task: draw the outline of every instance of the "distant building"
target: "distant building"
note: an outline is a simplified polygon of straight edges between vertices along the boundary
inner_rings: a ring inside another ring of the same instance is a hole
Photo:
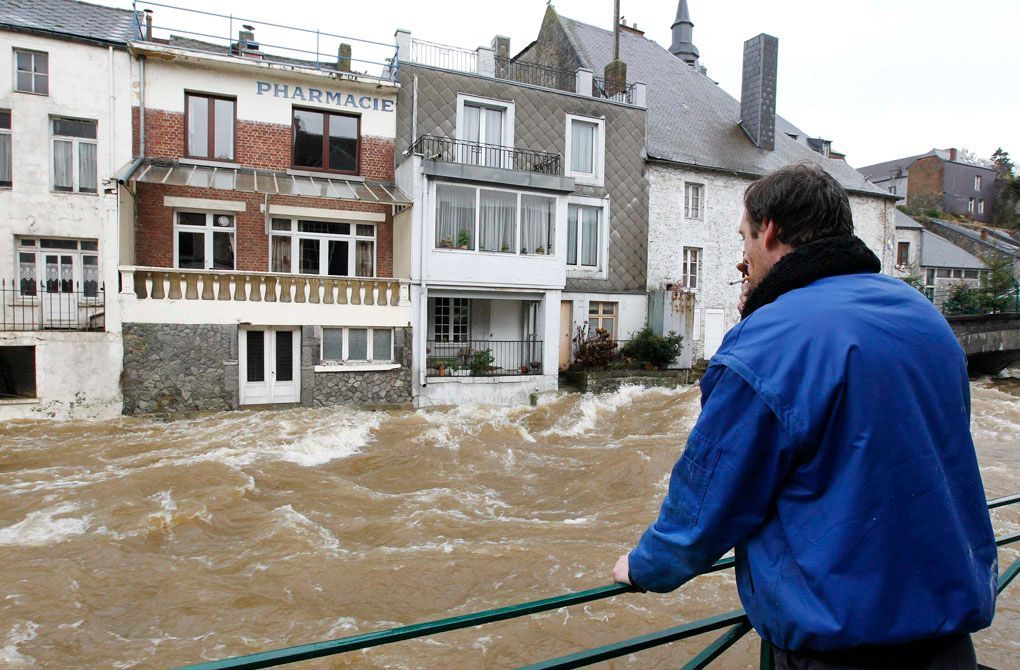
[[[741,100],[734,99],[703,73],[693,39],[691,18],[685,0],[679,4],[672,46],[669,51],[632,28],[620,26],[619,57],[626,64],[628,81],[647,83],[646,173],[649,187],[648,258],[649,325],[658,332],[675,330],[685,337],[679,365],[714,355],[727,329],[740,319],[736,306],[740,290],[732,281],[740,278],[734,266],[742,259],[742,247],[737,231],[743,209],[743,192],[755,179],[784,166],[799,163],[818,164],[848,190],[858,234],[883,261],[883,268],[891,269],[894,197],[874,186],[832,153],[828,142],[811,138],[775,113],[777,39],[763,34],[745,43],[744,82]],[[548,7],[537,41],[524,49],[514,60],[561,68],[583,68],[598,73],[609,72],[614,56],[614,32],[563,17]]]
[[[987,265],[975,256],[941,236],[927,230],[921,224],[902,212],[895,211],[896,238],[894,276],[904,277],[913,276],[922,278],[925,294],[940,307],[955,285],[962,283],[972,287],[979,285],[982,273],[987,269]]]
[[[877,186],[905,200],[908,207],[919,209],[937,209],[946,213],[966,216],[974,220],[986,223],[991,221],[994,198],[994,185],[996,173],[994,169],[961,160],[956,148],[943,150],[934,149],[924,154],[897,159],[863,167],[858,170]]]

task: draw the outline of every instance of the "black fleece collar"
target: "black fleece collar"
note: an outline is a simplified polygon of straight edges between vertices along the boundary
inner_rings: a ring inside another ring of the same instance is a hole
[[[802,245],[781,258],[766,276],[748,296],[741,318],[746,318],[756,310],[774,301],[786,292],[803,287],[821,278],[851,274],[880,272],[881,264],[878,258],[858,237],[841,235],[818,240]]]

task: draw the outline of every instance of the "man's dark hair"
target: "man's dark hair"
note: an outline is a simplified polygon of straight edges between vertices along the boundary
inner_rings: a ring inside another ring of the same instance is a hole
[[[797,247],[812,241],[829,237],[853,234],[853,221],[847,193],[837,181],[818,166],[800,164],[782,168],[752,183],[745,191],[744,200],[752,236],[756,238],[764,223],[771,220],[776,223],[778,241]]]

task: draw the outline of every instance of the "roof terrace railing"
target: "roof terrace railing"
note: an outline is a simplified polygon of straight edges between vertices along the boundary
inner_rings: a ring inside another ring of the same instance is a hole
[[[478,73],[478,55],[476,51],[413,38],[410,42],[410,61],[423,65],[461,72]]]
[[[155,43],[192,51],[238,57],[282,65],[328,71],[380,80],[395,81],[398,73],[397,45],[252,19],[233,15],[186,8],[165,3],[132,0],[136,41]],[[159,8],[159,23],[154,22],[155,12],[149,8]]]
[[[592,78],[592,95],[595,97],[623,103],[634,104],[635,84],[614,85],[612,82],[607,83],[605,78],[596,76]]]
[[[460,140],[430,135],[422,135],[412,146],[410,151],[428,160],[498,168],[552,175],[559,175],[561,158],[559,154],[517,148],[513,147]]]
[[[439,620],[399,627],[353,636],[187,666],[184,670],[228,670],[265,668],[343,653],[529,615],[636,591],[633,587],[618,583],[588,590]],[[682,670],[699,670],[707,666],[753,629],[744,611],[737,610],[569,655],[525,666],[523,670],[544,670],[582,667],[701,634],[727,628],[725,632],[707,646],[684,666]],[[998,576],[998,593],[1002,593],[1020,572],[1020,558]],[[762,639],[760,646],[760,667],[764,670],[775,668],[772,647]],[[1020,493],[988,501],[988,508],[993,509],[1020,502]],[[716,562],[705,574],[734,567],[734,558],[728,557]],[[996,538],[997,547],[1020,541],[1020,531]]]

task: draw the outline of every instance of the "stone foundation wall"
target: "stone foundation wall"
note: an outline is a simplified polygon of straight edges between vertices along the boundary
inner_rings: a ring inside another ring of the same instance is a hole
[[[614,392],[624,385],[634,385],[648,387],[664,387],[668,388],[698,383],[707,366],[703,362],[693,368],[648,371],[640,370],[584,371],[567,371],[560,374],[561,386],[566,385],[574,387],[584,393],[593,393],[597,394]]]
[[[239,408],[238,329],[236,325],[203,325],[126,323],[123,327],[124,353],[124,369],[122,380],[125,414],[135,414],[230,410]],[[393,370],[366,372],[314,372],[319,362],[321,329],[315,326],[302,326],[301,405],[318,407],[344,404],[363,405],[403,405],[411,402],[411,328],[399,328],[394,330],[394,354],[401,367]]]
[[[228,410],[238,408],[237,325],[196,325],[124,323],[123,328],[124,362],[122,381],[125,414],[137,414],[189,411]]]
[[[319,364],[321,329],[314,326],[303,326],[302,331],[302,368],[301,375],[302,393],[302,405],[319,407],[344,404],[375,405],[399,405],[412,402],[412,327],[394,329],[394,359],[401,364],[400,368],[387,371],[365,372],[315,372],[314,367]]]

